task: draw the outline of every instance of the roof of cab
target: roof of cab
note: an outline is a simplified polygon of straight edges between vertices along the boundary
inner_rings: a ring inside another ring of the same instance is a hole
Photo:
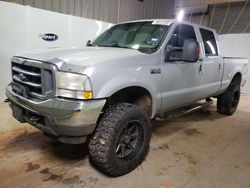
[[[123,22],[117,24],[117,25],[127,23],[143,22],[148,22],[150,21],[154,23],[152,24],[164,25],[168,25],[168,26],[173,23],[176,22],[185,24],[189,24],[202,28],[210,30],[216,32],[214,29],[204,26],[203,26],[193,23],[186,21],[179,21],[175,19],[144,19],[140,20],[135,20]]]
[[[129,23],[140,22],[150,22],[150,21],[156,24],[163,25],[168,25],[172,24],[175,20],[176,19],[143,19],[141,20],[135,20],[129,21],[118,23],[119,24]]]

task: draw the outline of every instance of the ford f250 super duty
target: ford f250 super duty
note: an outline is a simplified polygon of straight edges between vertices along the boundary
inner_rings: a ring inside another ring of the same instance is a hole
[[[88,42],[86,47],[77,49],[56,49],[21,53],[16,55],[11,59],[12,81],[6,88],[6,96],[15,118],[21,122],[27,122],[41,130],[47,135],[62,142],[78,144],[88,141],[91,160],[96,167],[105,173],[112,176],[118,176],[128,173],[137,167],[144,159],[148,152],[151,133],[150,119],[154,118],[159,114],[182,107],[203,99],[210,101],[212,97],[217,98],[217,112],[227,115],[232,115],[236,110],[240,97],[240,88],[246,81],[248,59],[241,58],[221,57],[216,32],[211,29],[186,22],[180,22],[173,20],[158,19],[127,22],[115,25],[103,33],[92,42]]]

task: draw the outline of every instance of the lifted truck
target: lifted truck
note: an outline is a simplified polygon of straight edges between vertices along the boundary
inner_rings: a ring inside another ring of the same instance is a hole
[[[40,129],[47,135],[65,143],[83,143],[88,140],[91,160],[96,167],[106,174],[113,176],[119,176],[130,172],[142,162],[148,153],[151,134],[151,127],[150,120],[158,114],[191,104],[202,99],[217,98],[217,106],[218,112],[227,115],[232,115],[236,110],[240,97],[240,88],[246,81],[248,60],[241,58],[222,57],[219,50],[216,31],[208,28],[185,22],[180,22],[173,20],[157,19],[159,20],[149,20],[135,21],[118,24],[107,30],[92,42],[88,42],[87,47],[80,49],[58,49],[28,52],[15,55],[12,59],[12,82],[6,87],[6,95],[13,111],[13,116],[21,122],[27,122]]]

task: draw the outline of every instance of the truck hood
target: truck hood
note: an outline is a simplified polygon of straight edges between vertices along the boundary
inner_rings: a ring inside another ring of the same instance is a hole
[[[32,51],[16,54],[15,56],[36,60],[53,63],[53,62],[57,62],[54,60],[60,60],[68,64],[73,65],[88,66],[86,65],[108,62],[113,61],[118,59],[120,60],[124,58],[130,58],[134,56],[146,55],[134,49],[115,48],[111,47],[86,47],[80,49],[75,48],[59,49],[40,50]]]

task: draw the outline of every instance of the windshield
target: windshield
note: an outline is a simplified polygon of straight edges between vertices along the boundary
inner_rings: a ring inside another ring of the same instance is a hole
[[[121,24],[114,26],[106,31],[102,34],[94,41],[89,46],[111,47],[129,48],[133,49],[144,50],[149,51],[157,48],[160,44],[168,30],[169,26],[165,25],[157,25],[150,21],[148,22],[138,22]]]

